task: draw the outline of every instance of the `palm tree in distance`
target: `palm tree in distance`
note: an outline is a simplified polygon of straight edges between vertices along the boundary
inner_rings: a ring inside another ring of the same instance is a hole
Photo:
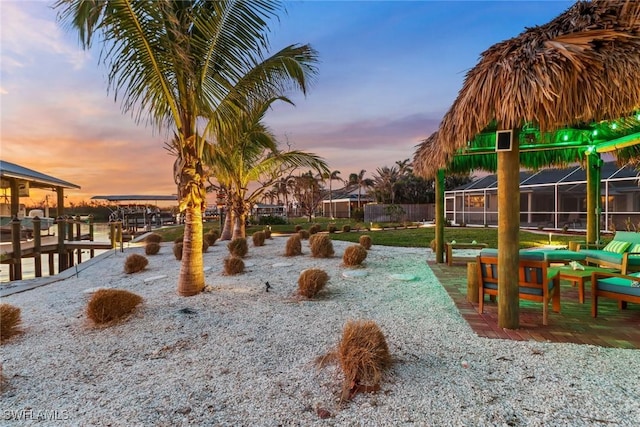
[[[329,182],[329,198],[330,203],[329,207],[330,207],[329,211],[331,220],[335,218],[334,217],[332,202],[332,181],[335,180],[341,181],[341,180],[339,176],[341,172],[337,170],[333,170],[333,171],[323,174],[323,179],[328,180]]]
[[[316,74],[317,53],[308,45],[292,45],[268,57],[268,20],[275,18],[283,3],[277,0],[250,1],[209,1],[201,0],[158,2],[127,0],[84,1],[80,0],[58,0],[55,4],[60,21],[77,30],[84,49],[91,46],[94,34],[99,32],[103,41],[101,57],[108,69],[108,84],[117,99],[121,99],[123,112],[132,113],[138,124],[144,116],[149,123],[173,136],[177,152],[174,174],[178,187],[179,210],[185,214],[184,245],[177,290],[179,295],[187,296],[199,293],[204,287],[204,274],[202,254],[202,215],[206,205],[207,170],[203,162],[205,149],[212,141],[207,139],[207,128],[222,128],[234,123],[239,111],[251,105],[256,96],[260,99],[281,95],[286,89],[297,88],[306,93],[308,79]]]
[[[363,187],[367,188],[373,186],[373,180],[369,178],[365,178],[364,175],[367,171],[363,169],[358,173],[350,173],[348,181],[350,185],[358,185],[358,209],[361,209],[361,191]]]

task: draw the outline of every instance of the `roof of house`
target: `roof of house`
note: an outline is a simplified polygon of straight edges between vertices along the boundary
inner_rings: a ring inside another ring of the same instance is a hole
[[[520,187],[530,187],[550,185],[558,183],[569,184],[583,184],[587,182],[586,171],[580,165],[576,165],[569,168],[550,168],[544,169],[534,172],[520,172]],[[619,179],[624,179],[630,182],[629,186],[638,187],[638,183],[632,179],[639,179],[638,170],[631,166],[626,166],[620,167],[614,162],[604,162],[601,168],[601,181],[607,181]],[[456,187],[453,191],[468,191],[490,189],[497,189],[497,175],[493,174],[480,177],[466,184]]]

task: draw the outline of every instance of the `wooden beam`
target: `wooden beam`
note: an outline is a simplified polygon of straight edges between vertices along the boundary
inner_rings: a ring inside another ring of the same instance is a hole
[[[601,175],[601,169],[602,161],[599,154],[595,152],[587,153],[587,202],[587,243],[596,243],[599,239],[599,231],[600,211],[601,205],[600,201]]]
[[[435,208],[435,220],[436,226],[435,230],[436,248],[436,263],[444,263],[443,255],[444,251],[444,234],[445,212],[444,206],[445,204],[444,194],[445,190],[445,178],[443,169],[439,169],[437,173],[435,184],[436,205]]]
[[[497,155],[498,201],[498,327],[516,330],[519,326],[519,277],[518,273],[519,259],[520,198],[519,177],[519,160],[518,131],[514,131],[511,151],[500,151]]]

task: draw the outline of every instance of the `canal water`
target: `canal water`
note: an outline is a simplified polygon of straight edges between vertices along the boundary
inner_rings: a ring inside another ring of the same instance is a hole
[[[94,226],[94,241],[99,242],[109,242],[109,224],[105,223],[96,223]],[[22,271],[23,279],[28,279],[35,278],[35,262],[34,258],[24,258],[22,261]],[[9,282],[9,264],[0,264],[0,283],[4,284]],[[48,254],[46,254],[41,256],[42,262],[42,276],[45,277],[49,276],[49,270],[48,266],[49,258]],[[82,258],[83,262],[90,259],[90,250],[82,250]],[[56,253],[54,256],[54,261],[55,273],[58,273],[58,257]],[[94,256],[96,256],[107,251],[105,250],[94,250]],[[82,233],[88,233],[88,225],[85,230],[83,226]]]

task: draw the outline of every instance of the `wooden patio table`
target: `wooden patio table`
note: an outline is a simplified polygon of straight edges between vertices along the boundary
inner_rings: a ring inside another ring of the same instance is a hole
[[[548,271],[558,271],[560,280],[566,280],[572,283],[572,286],[578,286],[579,302],[584,305],[584,288],[585,282],[591,282],[592,272],[617,272],[618,270],[607,268],[603,268],[592,266],[584,266],[584,270],[574,270],[569,264],[564,266],[550,267]]]

